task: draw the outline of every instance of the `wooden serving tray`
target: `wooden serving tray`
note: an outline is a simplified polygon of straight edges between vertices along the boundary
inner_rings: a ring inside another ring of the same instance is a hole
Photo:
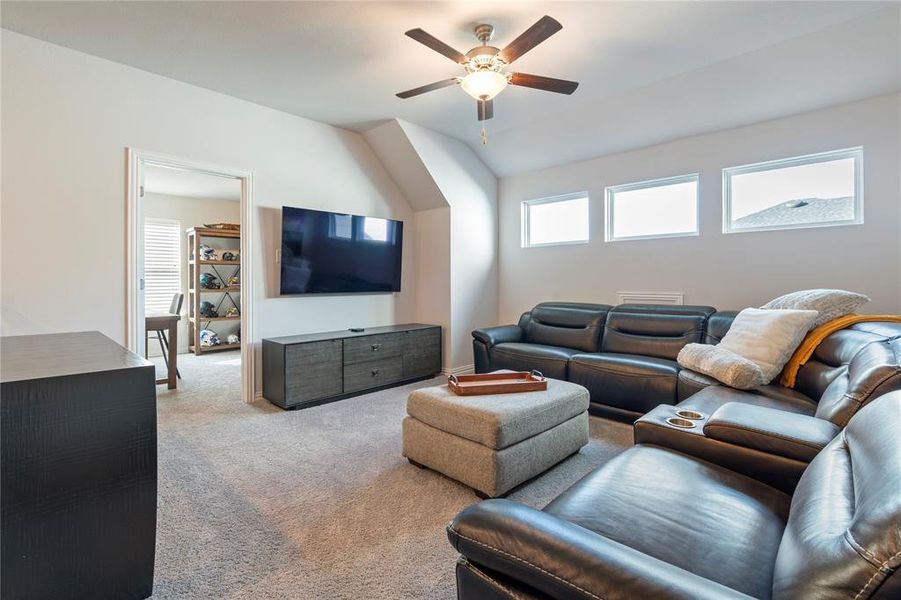
[[[543,391],[547,389],[547,379],[538,371],[534,370],[530,372],[514,372],[460,375],[448,375],[448,388],[456,394],[462,396],[499,394],[536,391]]]

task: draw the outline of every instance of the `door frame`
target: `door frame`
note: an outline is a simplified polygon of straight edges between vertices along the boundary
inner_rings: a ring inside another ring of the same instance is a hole
[[[240,300],[241,304],[241,349],[242,401],[252,403],[255,398],[253,324],[253,248],[251,240],[254,231],[253,222],[253,171],[224,166],[129,147],[125,150],[127,154],[126,245],[127,264],[126,283],[126,341],[128,349],[143,356],[144,352],[145,331],[143,315],[143,297],[141,284],[143,257],[143,232],[140,221],[142,213],[142,191],[145,166],[151,165],[184,170],[240,180],[241,188],[240,210],[241,218],[240,260],[241,282]]]

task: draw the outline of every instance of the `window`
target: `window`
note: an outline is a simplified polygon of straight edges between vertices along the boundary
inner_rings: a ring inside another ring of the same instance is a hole
[[[589,239],[589,200],[586,192],[562,196],[524,201],[522,205],[522,247],[587,243]]]
[[[329,215],[329,236],[335,238],[352,239],[352,215],[332,214]]]
[[[862,223],[862,148],[855,148],[723,169],[723,233],[830,226]]]
[[[608,187],[606,191],[606,221],[605,240],[609,242],[622,240],[690,236],[698,234],[698,173],[681,176]]]
[[[387,242],[388,240],[388,221],[385,219],[369,217],[363,217],[363,229],[364,239],[376,241]]]
[[[181,228],[180,221],[175,220],[146,218],[144,226],[145,313],[165,313],[169,311],[174,294],[182,293],[181,276]]]

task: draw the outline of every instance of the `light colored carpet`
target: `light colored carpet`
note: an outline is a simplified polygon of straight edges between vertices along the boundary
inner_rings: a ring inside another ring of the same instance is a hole
[[[158,386],[159,424],[159,503],[154,600],[191,598],[262,599],[376,598],[381,599],[455,599],[454,568],[456,554],[446,540],[444,526],[456,513],[479,498],[468,488],[430,471],[413,467],[401,455],[401,424],[409,391],[436,381],[421,382],[304,410],[284,411],[264,401],[251,405],[241,403],[239,363],[235,352],[202,356],[179,355],[183,378],[176,392]],[[582,476],[631,444],[631,427],[591,417],[591,444],[553,469],[510,494],[509,498],[540,508]]]

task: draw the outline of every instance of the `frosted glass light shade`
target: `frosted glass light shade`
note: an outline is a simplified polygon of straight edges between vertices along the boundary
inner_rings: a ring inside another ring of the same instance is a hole
[[[462,79],[461,84],[462,89],[476,100],[488,100],[493,98],[507,86],[507,78],[502,74],[495,71],[485,70],[480,70],[468,74]]]

